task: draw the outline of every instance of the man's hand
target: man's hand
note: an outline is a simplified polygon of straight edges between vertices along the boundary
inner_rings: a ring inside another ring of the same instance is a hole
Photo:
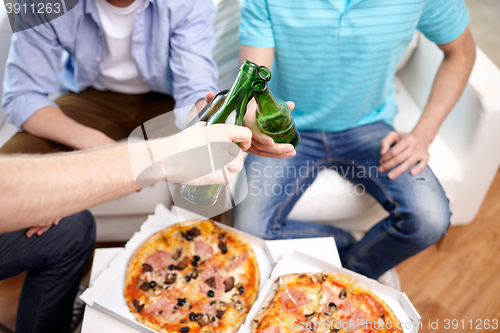
[[[177,146],[180,152],[174,155],[174,159],[168,158],[165,159],[165,173],[167,181],[197,186],[217,184],[227,184],[232,181],[232,173],[237,173],[242,170],[244,161],[242,153],[250,148],[252,134],[249,129],[241,126],[221,124],[217,124],[210,126],[205,126],[205,123],[201,122],[168,139],[168,145],[172,145]],[[201,160],[203,155],[199,149],[207,149],[210,147],[209,152],[210,160]],[[200,146],[200,133],[204,138],[204,145]],[[235,144],[235,142],[239,143],[239,146]]]
[[[296,155],[296,151],[291,144],[276,144],[272,138],[262,133],[259,129],[256,123],[256,119],[255,115],[256,111],[256,103],[253,98],[248,104],[247,111],[244,118],[244,125],[252,131],[252,142],[251,146],[247,151],[248,153],[264,157],[277,158],[288,158]],[[208,93],[206,97],[207,104],[215,97],[216,93]],[[287,102],[287,104],[292,112],[296,104],[292,102]]]
[[[57,219],[51,223],[43,223],[37,226],[30,228],[26,233],[26,237],[29,238],[36,234],[39,236],[40,236],[44,233],[49,230],[52,225],[52,224],[56,226],[58,225],[61,219],[60,217],[59,219]]]
[[[411,175],[417,175],[426,167],[429,159],[428,147],[429,143],[414,133],[399,133],[392,131],[381,141],[381,154],[382,156],[380,160],[379,172],[384,173],[391,170],[388,175],[389,179],[395,179],[408,169],[414,166],[411,171]]]
[[[244,123],[252,132],[252,145],[247,152],[251,154],[258,155],[262,157],[277,158],[287,158],[295,156],[296,152],[294,148],[291,144],[278,144],[270,137],[262,133],[259,129],[256,122],[256,103],[253,99],[248,105],[247,111],[244,118]],[[292,102],[287,102],[287,104],[292,112],[296,104]]]

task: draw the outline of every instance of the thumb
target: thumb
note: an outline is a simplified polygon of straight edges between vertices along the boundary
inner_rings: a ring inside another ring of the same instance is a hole
[[[290,101],[286,102],[286,103],[290,109],[290,111],[293,111],[295,107],[295,103],[291,101]]]
[[[205,98],[207,103],[208,103],[214,98],[216,94],[214,92],[211,92],[207,93]]]

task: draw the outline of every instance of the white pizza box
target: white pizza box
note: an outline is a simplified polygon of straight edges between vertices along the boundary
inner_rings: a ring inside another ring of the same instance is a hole
[[[125,275],[128,262],[137,247],[141,245],[145,240],[156,232],[171,225],[193,219],[206,219],[203,217],[173,205],[172,212],[160,204],[156,207],[154,215],[150,215],[141,228],[127,243],[124,250],[117,255],[112,261],[107,269],[103,271],[81,297],[87,304],[125,323],[142,332],[155,332],[155,331],[137,322],[125,302],[123,294]],[[264,240],[216,222],[219,227],[229,229],[238,233],[251,244],[256,256],[259,266],[261,277],[261,283],[260,288],[262,289],[269,276],[274,265],[274,263],[267,250]]]
[[[372,279],[341,267],[337,265],[326,262],[314,257],[298,251],[294,251],[290,250],[283,256],[275,266],[269,279],[264,286],[249,313],[246,321],[239,330],[239,333],[251,333],[253,320],[262,308],[276,281],[282,275],[297,273],[303,273],[327,271],[347,274],[370,287],[372,291],[384,301],[394,312],[399,320],[404,333],[417,333],[420,325],[421,318],[405,293],[386,286]]]
[[[276,264],[288,251],[296,250],[336,266],[341,267],[342,265],[335,241],[334,237],[319,237],[317,238],[287,239],[277,240],[267,240],[265,241],[268,253]]]

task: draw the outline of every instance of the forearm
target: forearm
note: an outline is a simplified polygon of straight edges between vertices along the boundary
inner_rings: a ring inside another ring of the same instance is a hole
[[[115,143],[111,139],[99,131],[83,125],[68,117],[58,108],[54,106],[48,106],[39,110],[30,117],[23,125],[23,129],[27,132],[36,136],[56,142],[60,143],[66,146],[77,149],[89,149],[105,145]]]
[[[413,132],[430,144],[433,140],[441,125],[460,97],[468,81],[475,59],[475,46],[468,30],[466,30],[463,35],[457,41],[460,45],[449,50],[449,45],[443,45],[439,46],[445,51],[445,56],[436,74],[428,102],[419,121],[415,127]]]
[[[0,233],[27,228],[63,217],[124,195],[139,189],[135,182],[129,158],[129,151],[126,144],[85,153],[79,152],[43,156],[31,156],[5,157],[0,158],[0,215]]]
[[[257,64],[261,66],[265,66],[270,69],[273,63],[275,50],[274,48],[263,48],[241,45],[240,47],[239,60],[240,64],[244,60],[248,60]]]

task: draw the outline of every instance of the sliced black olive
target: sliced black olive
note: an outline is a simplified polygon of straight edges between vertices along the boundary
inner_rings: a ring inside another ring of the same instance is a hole
[[[187,234],[186,232],[182,231],[181,232],[182,237],[189,241],[192,241],[193,237],[193,236]]]
[[[146,282],[143,282],[140,287],[140,289],[144,291],[145,292],[147,292],[150,288],[150,283]]]
[[[192,266],[197,267],[198,265],[198,261],[194,260],[191,262],[191,264]]]
[[[219,233],[218,239],[223,239],[225,236],[224,232],[223,234],[222,232],[220,235]]]
[[[339,294],[339,298],[342,299],[348,298],[347,297],[347,293],[346,289],[342,287],[343,288],[340,288]]]
[[[190,278],[192,279],[196,279],[198,277],[199,273],[198,269],[195,268],[189,275]]]
[[[211,278],[206,279],[204,282],[211,288],[216,289],[216,282],[215,277],[211,277]]]
[[[155,281],[151,281],[150,284],[150,288],[155,288],[156,284],[156,282]]]
[[[222,319],[222,317],[225,313],[227,311],[223,310],[217,310],[217,312],[216,316],[218,319]]]
[[[180,332],[185,333],[189,332],[190,330],[191,329],[187,326],[182,327],[180,328]]]
[[[176,270],[176,266],[172,264],[168,266],[168,269],[174,271],[172,270]]]
[[[192,312],[190,313],[189,314],[189,320],[193,322],[196,321],[196,315]]]
[[[214,291],[213,290],[209,290],[207,293],[207,296],[210,297],[214,297]]]
[[[186,298],[180,299],[182,298],[178,298],[177,301],[177,305],[179,306],[183,306],[186,302]]]
[[[328,305],[328,307],[335,307],[336,309],[336,304],[332,302],[331,301]]]
[[[164,312],[165,311],[161,310],[159,312],[160,315],[164,314]]]
[[[244,287],[242,286],[241,285],[238,289],[238,290],[240,293],[241,294],[245,293],[244,292]]]
[[[186,282],[188,282],[192,279],[188,276],[185,276],[184,278]]]
[[[200,256],[196,255],[192,258],[196,261],[200,261],[201,257],[200,259]]]
[[[220,241],[218,245],[219,248],[222,254],[223,252],[223,254],[227,253],[228,249],[227,243],[222,241]]]
[[[164,282],[166,284],[171,284],[175,282],[176,281],[177,275],[174,273],[170,273],[166,275]]]
[[[153,271],[153,270],[152,266],[146,263],[145,262],[142,266],[143,272],[149,272]]]
[[[315,315],[316,314],[314,311],[313,313],[307,314],[305,314],[305,317],[310,317]]]
[[[233,289],[235,280],[234,281],[234,277],[230,277],[224,281],[225,291],[226,292],[227,292]]]

